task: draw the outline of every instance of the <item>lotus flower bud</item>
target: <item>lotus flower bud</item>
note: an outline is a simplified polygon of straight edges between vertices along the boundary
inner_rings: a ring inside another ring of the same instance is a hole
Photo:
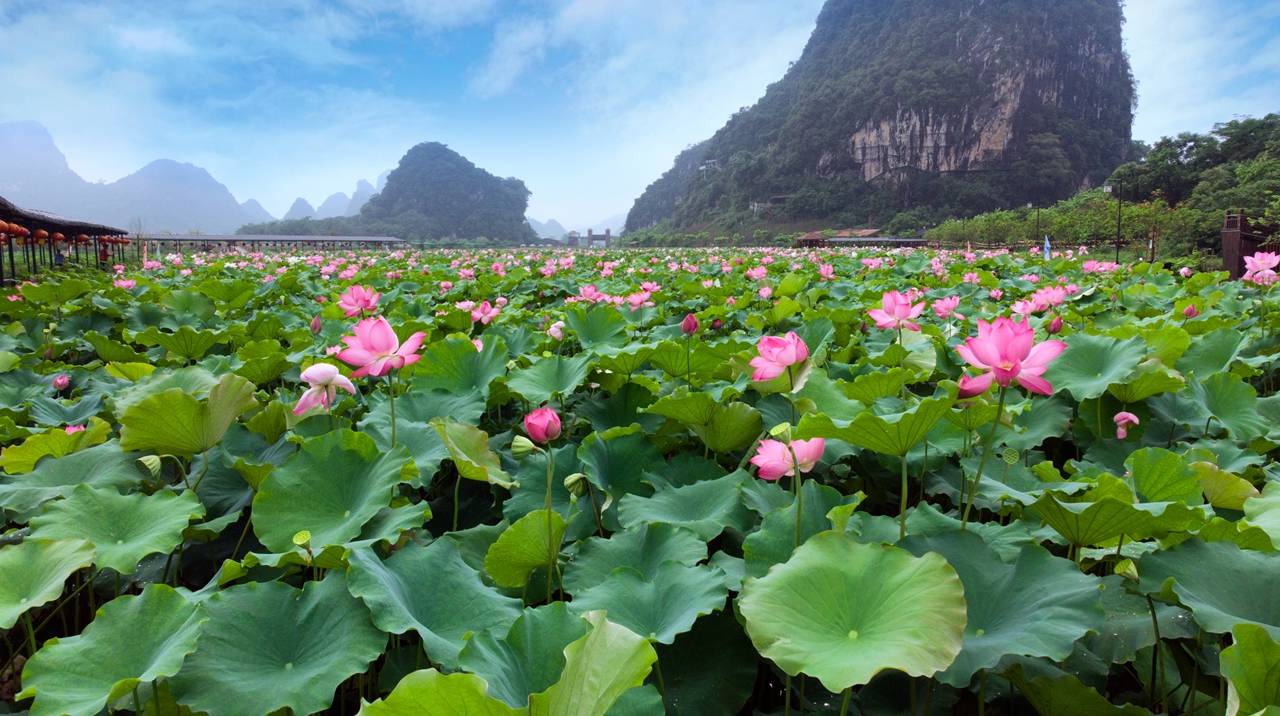
[[[564,483],[565,488],[575,497],[579,497],[586,493],[587,486],[587,482],[585,474],[579,472],[571,474],[565,478]]]
[[[1184,308],[1182,312],[1185,318],[1192,319],[1201,314],[1197,307],[1193,304],[1189,304],[1188,306]]]
[[[1052,335],[1056,335],[1062,330],[1063,324],[1061,316],[1055,316],[1047,328],[1047,332]]]
[[[522,435],[516,435],[512,442],[511,448],[513,456],[518,460],[525,458],[532,452],[538,449],[534,443],[528,438]]]
[[[685,316],[680,325],[682,332],[687,336],[691,336],[697,332],[699,328],[699,323],[695,314],[690,313]]]
[[[322,320],[320,315],[316,314],[313,318],[310,323],[310,329],[313,334],[320,334],[322,327]]]

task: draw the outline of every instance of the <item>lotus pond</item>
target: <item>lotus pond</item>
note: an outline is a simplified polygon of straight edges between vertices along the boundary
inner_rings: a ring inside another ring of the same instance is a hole
[[[108,711],[229,716],[281,713],[552,715],[1278,713],[1280,674],[1280,401],[1275,390],[1280,302],[1271,288],[1277,256],[1252,257],[1248,281],[1161,265],[1118,266],[1080,255],[738,250],[567,253],[520,250],[356,254],[177,254],[116,271],[46,274],[0,297],[0,712],[92,715]]]

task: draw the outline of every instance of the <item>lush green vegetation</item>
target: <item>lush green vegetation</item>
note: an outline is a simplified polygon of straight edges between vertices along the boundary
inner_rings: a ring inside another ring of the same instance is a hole
[[[501,250],[169,255],[138,270],[52,272],[0,296],[0,713],[245,715],[330,713],[519,716],[617,716],[797,714],[1258,714],[1280,702],[1280,439],[1278,254],[1250,256],[1251,277],[1002,252],[735,249],[573,252]]]
[[[983,3],[919,0],[885,3],[837,0],[826,4],[804,54],[758,103],[735,114],[712,138],[689,149],[636,202],[626,224],[629,230],[659,225],[678,231],[710,225],[730,232],[810,218],[824,219],[833,225],[875,225],[901,233],[950,218],[1031,202],[1044,204],[1067,196],[1084,183],[1100,184],[1127,155],[1133,88],[1120,43],[1121,9],[1115,0],[1003,0]],[[866,183],[849,148],[849,137],[866,123],[924,118],[948,147],[976,144],[975,116],[1006,110],[1014,114],[1013,135],[1003,155],[948,174],[908,170]],[[1003,96],[995,89],[1010,84],[1018,88],[1016,96]],[[786,199],[761,209],[773,196]]]
[[[949,220],[926,232],[928,238],[948,244],[1028,243],[1047,233],[1063,249],[1092,240],[1115,238],[1117,227],[1117,196],[1125,201],[1120,224],[1122,241],[1142,252],[1153,232],[1157,237],[1157,254],[1164,258],[1216,252],[1224,212],[1237,209],[1254,219],[1280,223],[1280,113],[1263,117],[1237,120],[1218,125],[1208,134],[1183,133],[1137,149],[1139,159],[1119,166],[1107,182],[1113,187],[1111,195],[1095,188],[1037,211],[1031,207],[996,211],[961,220]]]
[[[243,234],[323,235],[389,235],[419,243],[448,243],[462,240],[472,245],[523,243],[537,238],[525,221],[529,192],[521,180],[513,178],[501,179],[490,174],[442,144],[431,142],[414,146],[390,174],[383,190],[368,201],[357,216],[317,220],[307,219],[246,225],[238,231]]]

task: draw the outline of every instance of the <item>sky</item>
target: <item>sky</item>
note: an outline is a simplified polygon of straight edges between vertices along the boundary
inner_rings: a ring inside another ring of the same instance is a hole
[[[316,205],[333,192],[351,193],[358,179],[375,180],[417,142],[442,141],[494,175],[520,177],[532,192],[528,215],[579,229],[623,213],[682,149],[713,134],[736,110],[754,103],[802,52],[823,0],[73,0],[0,0],[0,121],[34,119],[48,127],[73,169],[89,180],[114,181],[161,157],[203,166],[240,200],[255,198],[278,216],[300,195]],[[1267,0],[1127,0],[1125,38],[1139,92],[1134,137],[1150,141],[1183,131],[1202,131],[1232,117],[1280,111],[1280,3]]]

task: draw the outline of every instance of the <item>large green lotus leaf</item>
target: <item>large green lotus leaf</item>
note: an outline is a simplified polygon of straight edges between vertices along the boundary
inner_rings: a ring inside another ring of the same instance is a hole
[[[772,569],[766,577],[745,581],[738,605],[748,633],[758,651],[792,676],[802,673],[817,677],[829,691],[838,692],[850,686],[868,683],[879,672],[892,668],[914,676],[930,676],[948,667],[961,650],[966,620],[966,602],[960,579],[943,557],[932,553],[919,558],[895,546],[862,544],[839,532],[825,532],[811,538],[785,563]]]
[[[1242,511],[1250,498],[1255,498],[1261,494],[1250,482],[1209,462],[1198,461],[1190,463],[1189,468],[1199,481],[1203,493],[1207,501],[1214,507]]]
[[[0,383],[0,408],[17,412],[21,412],[25,404],[35,398],[51,394],[52,390],[49,377],[28,371],[15,371],[11,370],[4,373],[4,378]]]
[[[558,683],[530,698],[529,716],[604,716],[625,692],[643,683],[657,657],[653,647],[649,642],[626,628],[608,620],[603,612],[591,612],[584,615],[592,630],[564,649],[565,666]]]
[[[432,668],[411,673],[403,678],[386,698],[363,705],[359,713],[363,716],[519,716],[529,713],[525,707],[513,708],[487,695],[485,681],[478,676],[462,672],[445,675]]]
[[[605,716],[663,716],[667,714],[662,697],[654,684],[650,683],[623,692],[619,699],[608,711]]]
[[[581,611],[606,610],[611,621],[660,643],[671,644],[678,634],[688,631],[699,616],[708,614],[724,605],[727,592],[723,574],[714,568],[683,565],[675,562],[664,562],[650,575],[646,576],[627,568],[618,569],[601,582],[575,594],[570,608]]]
[[[253,582],[228,588],[210,596],[203,604],[209,616],[194,653],[188,657],[181,671],[169,681],[177,702],[213,716],[258,716],[286,708],[305,715],[329,708],[336,688],[350,676],[362,672],[382,653],[387,637],[371,623],[368,611],[346,591],[346,579],[339,573],[330,573],[321,581],[307,582],[301,591],[280,582]]]
[[[962,649],[952,664],[935,678],[957,688],[966,687],[977,672],[995,667],[1006,655],[1046,657],[1059,662],[1070,655],[1077,640],[1102,626],[1104,613],[1100,603],[1102,582],[1098,578],[1083,574],[1072,561],[1056,557],[1038,545],[1025,545],[1014,562],[1008,565],[975,534],[964,530],[927,537],[909,537],[900,546],[918,555],[934,552],[946,558],[962,580],[968,616]]]
[[[465,478],[494,484],[510,489],[515,486],[509,474],[502,470],[500,459],[490,448],[488,444],[489,435],[477,427],[447,418],[435,418],[429,421],[444,445],[461,476]]]
[[[682,379],[692,376],[714,372],[723,365],[725,361],[720,353],[703,343],[688,344],[684,341],[664,340],[657,344],[650,356],[650,363],[663,371],[668,375]],[[786,381],[785,376],[782,381]]]
[[[565,312],[564,319],[567,326],[585,350],[596,352],[609,347],[618,347],[627,343],[625,332],[627,324],[620,312],[611,306],[594,306],[590,307],[575,307]]]
[[[155,372],[138,381],[111,394],[109,398],[114,405],[114,414],[123,415],[130,407],[144,400],[168,390],[179,389],[198,398],[202,398],[208,395],[212,387],[218,383],[218,378],[204,368],[193,366],[170,371]]]
[[[381,451],[369,436],[347,430],[339,430],[303,441],[299,451],[269,474],[254,497],[251,515],[254,531],[263,545],[275,552],[287,552],[294,549],[293,536],[304,529],[311,533],[310,544],[317,549],[347,542],[360,535],[362,527],[391,502],[396,486],[417,476],[417,470],[406,449],[401,446],[391,451]]]
[[[188,490],[178,494],[166,489],[151,495],[141,493],[121,494],[112,488],[102,489],[81,485],[64,499],[49,503],[30,521],[31,537],[38,539],[83,539],[92,544],[96,552],[94,563],[101,568],[109,568],[125,575],[132,574],[140,561],[149,554],[169,553],[181,543],[183,531],[192,519],[204,516],[205,509],[193,491]]]
[[[1260,528],[1250,524],[1245,520],[1231,521],[1215,516],[1188,537],[1196,536],[1207,542],[1229,541],[1243,549],[1264,552],[1273,552],[1280,551],[1275,545],[1270,535]]]
[[[351,592],[366,603],[379,629],[399,635],[413,629],[421,638],[431,659],[449,668],[456,668],[458,655],[468,635],[490,629],[505,629],[520,615],[521,601],[507,597],[484,583],[479,572],[464,562],[457,543],[450,539],[440,539],[426,546],[411,542],[383,561],[369,548],[354,548],[349,557],[349,583]]]
[[[415,390],[429,390],[438,389],[457,394],[477,393],[487,398],[490,384],[496,378],[505,374],[507,355],[505,343],[499,338],[486,336],[483,349],[478,352],[467,336],[456,335],[428,345],[423,353],[423,359],[414,366],[413,386]]]
[[[527,368],[512,371],[507,380],[508,387],[534,405],[539,405],[547,403],[557,396],[562,397],[570,395],[586,378],[591,357],[584,354],[576,357],[552,356],[539,359]]]
[[[45,281],[24,283],[21,288],[21,294],[26,300],[41,304],[65,304],[93,290],[94,285],[82,279],[70,278],[57,281]]]
[[[213,346],[226,340],[222,332],[205,329],[198,330],[188,325],[183,325],[171,333],[164,332],[152,327],[134,337],[137,342],[158,345],[165,349],[167,357],[181,359],[185,361],[196,361],[205,356]]]
[[[1154,645],[1156,639],[1151,616],[1151,607],[1155,607],[1161,639],[1193,638],[1199,630],[1189,612],[1182,607],[1155,601],[1149,606],[1147,600],[1126,589],[1125,578],[1118,575],[1110,575],[1102,578],[1101,603],[1106,615],[1104,624],[1096,633],[1088,635],[1083,643],[1090,651],[1109,664],[1127,663],[1133,661],[1138,650]]]
[[[758,657],[744,630],[731,613],[723,612],[702,617],[696,621],[691,631],[679,635],[672,645],[658,647],[660,665],[663,673],[666,710],[657,712],[690,716],[732,716],[739,713],[751,692],[758,673]]]
[[[1261,627],[1250,624],[1239,624],[1232,630],[1233,644],[1220,653],[1220,666],[1222,674],[1227,680],[1227,715],[1254,714],[1270,706],[1280,705],[1280,645]]]
[[[873,405],[877,399],[898,395],[904,387],[916,380],[916,372],[908,368],[896,367],[885,371],[875,371],[859,376],[848,382],[838,382],[839,386],[848,397],[865,405]]]
[[[27,664],[23,672],[23,692],[18,695],[19,700],[35,696],[31,712],[34,716],[68,714],[72,716],[91,716],[100,712],[106,704],[128,694],[138,685],[177,674],[186,656],[195,650],[202,624],[208,619],[204,609],[165,584],[151,584],[138,595],[126,595],[107,602],[80,635],[62,639],[50,638]]]
[[[139,453],[128,453],[121,451],[117,442],[113,440],[62,457],[43,460],[28,474],[12,477],[0,477],[0,507],[22,515],[32,512],[47,501],[68,495],[76,486],[81,484],[107,489],[124,489],[138,484],[145,476],[136,463]]]
[[[1030,677],[1024,674],[1021,664],[1016,664],[1006,673],[1010,680],[1039,713],[1051,715],[1063,714],[1131,716],[1151,716],[1151,712],[1146,709],[1129,704],[1118,706],[1113,704],[1095,690],[1084,684],[1076,677],[1065,673],[1057,677],[1043,676]]]
[[[1139,500],[1146,502],[1181,502],[1188,505],[1198,505],[1204,502],[1200,481],[1190,469],[1182,456],[1163,448],[1151,447],[1140,449],[1130,454],[1125,463],[1129,479]]]
[[[574,595],[603,581],[617,568],[629,568],[650,579],[661,564],[668,561],[690,566],[697,564],[708,557],[706,543],[690,530],[659,522],[641,524],[612,534],[609,538],[593,537],[583,542],[574,558],[565,569],[564,580],[567,591]]]
[[[652,489],[644,480],[644,472],[665,463],[662,454],[649,440],[638,425],[590,433],[578,447],[578,457],[583,465],[583,471],[594,486],[617,500],[628,494],[647,495],[652,493]]]
[[[1172,594],[1192,611],[1197,622],[1208,632],[1219,634],[1230,632],[1237,624],[1248,623],[1262,626],[1275,638],[1280,638],[1280,553],[1267,553],[1242,550],[1231,542],[1207,542],[1193,538],[1169,550],[1156,552],[1143,557],[1137,563],[1142,592]]]
[[[27,610],[41,606],[55,599],[62,593],[65,580],[78,570],[89,566],[93,560],[93,547],[83,540],[45,540],[34,539],[0,547],[0,629],[10,629]]]
[[[717,405],[708,424],[692,427],[693,432],[701,438],[707,448],[716,453],[726,453],[746,448],[751,445],[761,431],[763,423],[761,413],[755,408],[745,403],[735,401],[724,405]]]
[[[1236,440],[1245,441],[1266,434],[1270,428],[1269,424],[1259,413],[1257,407],[1258,402],[1256,390],[1237,376],[1227,373],[1216,373],[1203,380],[1191,381],[1188,392],[1190,400],[1224,426]]]
[[[747,574],[754,577],[763,577],[773,565],[784,562],[791,557],[797,545],[796,526],[796,503],[793,498],[789,503],[766,514],[759,528],[753,532],[744,540],[742,548]],[[815,480],[804,481],[801,489],[802,495],[799,543],[803,544],[807,539],[818,533],[831,529],[832,523],[827,516],[832,509],[842,504],[844,498],[838,491]]]
[[[620,523],[626,528],[642,524],[665,523],[690,530],[704,540],[710,540],[729,527],[744,531],[752,520],[750,511],[741,498],[742,475],[735,473],[717,479],[701,481],[679,487],[660,490],[649,497],[630,495],[624,496],[617,506]]]
[[[646,411],[672,419],[686,426],[701,426],[710,422],[718,404],[712,394],[702,391],[690,392],[688,388],[681,387],[674,392],[659,399],[645,409]]]
[[[1152,358],[1139,366],[1138,371],[1125,382],[1112,384],[1108,389],[1109,393],[1118,400],[1126,405],[1135,404],[1153,396],[1164,393],[1176,393],[1185,386],[1186,381],[1183,376]]]
[[[512,489],[511,494],[502,504],[503,516],[512,523],[532,511],[545,508],[547,452],[534,452],[519,461],[514,477],[516,485]],[[552,480],[552,508],[563,516],[574,514],[573,499],[563,481],[574,473],[581,472],[576,453],[577,446],[569,443],[556,448],[551,448],[550,452],[554,454],[554,474]],[[602,495],[594,494],[597,506],[605,500]],[[587,499],[584,494],[583,503],[586,507]]]
[[[1237,357],[1247,338],[1245,333],[1237,329],[1223,327],[1196,339],[1185,353],[1177,360],[1176,367],[1180,371],[1202,377],[1225,371]]]
[[[1261,495],[1246,499],[1242,506],[1247,522],[1265,531],[1270,538],[1273,546],[1280,548],[1280,482],[1271,481],[1267,483]]]
[[[1066,390],[1078,401],[1100,397],[1113,383],[1125,383],[1149,350],[1144,342],[1139,336],[1123,341],[1105,336],[1077,333],[1067,339],[1067,348],[1050,366],[1045,376],[1057,390]]]
[[[526,608],[505,633],[500,630],[490,630],[477,635],[469,640],[459,656],[459,668],[480,675],[488,685],[488,694],[513,707],[524,707],[532,694],[546,690],[557,682],[565,665],[564,649],[589,631],[588,623],[579,616],[570,612],[565,602],[555,602],[536,608]]]
[[[1031,406],[1013,419],[1013,430],[1001,429],[996,441],[1016,450],[1030,450],[1040,445],[1047,438],[1068,433],[1068,427],[1072,418],[1072,408],[1065,396],[1027,401]]]
[[[179,389],[170,389],[150,396],[130,406],[120,417],[122,426],[120,440],[122,449],[150,451],[160,454],[172,454],[187,457],[203,452],[218,444],[227,430],[238,416],[256,405],[253,383],[235,374],[226,374],[210,390],[207,400],[201,400]]]
[[[68,433],[62,428],[55,428],[28,437],[21,443],[4,448],[0,453],[0,468],[12,476],[32,472],[44,457],[60,458],[89,447],[103,443],[110,436],[111,426],[107,422],[95,417],[89,423],[83,431]]]
[[[798,430],[798,438],[824,437],[838,439],[881,454],[902,457],[926,437],[930,429],[948,413],[955,400],[955,384],[945,383],[948,395],[922,400],[910,410],[893,415],[883,416],[867,411],[861,413],[845,427],[838,426],[828,417],[820,413],[806,414],[801,420]]]
[[[1142,503],[1133,504],[1111,496],[1085,502],[1065,502],[1052,493],[1045,493],[1032,505],[1040,518],[1072,544],[1082,546],[1101,544],[1123,536],[1137,539],[1189,530],[1205,522],[1209,518],[1204,508],[1190,507],[1180,502]]]
[[[410,391],[396,398],[397,444],[405,446],[412,456],[424,481],[428,483],[437,471],[441,462],[451,456],[442,439],[429,422],[436,418],[449,418],[462,423],[476,423],[484,410],[484,400],[478,393],[455,394],[440,390],[426,391]],[[382,450],[390,449],[390,402],[380,397],[370,400],[372,406],[359,423],[360,431],[371,436]]]
[[[31,418],[37,423],[44,426],[61,427],[69,425],[78,425],[87,423],[91,418],[97,416],[103,407],[101,398],[96,396],[87,396],[74,403],[65,403],[45,397],[40,397],[30,401],[28,411]]]
[[[540,568],[545,568],[552,559],[558,560],[560,548],[567,524],[558,512],[543,509],[530,512],[506,528],[486,553],[484,562],[485,570],[499,587],[520,588],[525,586],[533,572]]]

